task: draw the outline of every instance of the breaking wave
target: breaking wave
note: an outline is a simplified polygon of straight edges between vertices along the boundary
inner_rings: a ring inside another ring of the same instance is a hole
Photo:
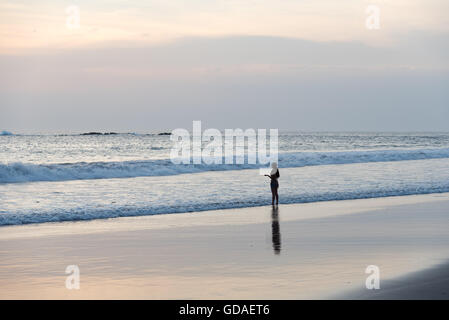
[[[162,176],[213,171],[255,169],[267,166],[259,164],[174,164],[170,159],[160,160],[126,161],[118,162],[89,162],[42,164],[23,163],[19,162],[4,164],[0,164],[0,183],[11,183],[45,181],[61,181],[94,179],[127,178],[146,176]],[[296,152],[279,154],[279,166],[285,168],[338,164],[399,161],[432,159],[449,158],[449,148],[441,148],[437,149],[414,149],[392,150],[354,151],[319,152]]]

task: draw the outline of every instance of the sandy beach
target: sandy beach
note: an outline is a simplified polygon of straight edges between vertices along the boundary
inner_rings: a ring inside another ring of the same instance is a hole
[[[372,299],[447,298],[449,247],[449,193],[287,205],[280,205],[276,211],[272,206],[101,220],[0,227],[0,299],[278,299]],[[380,290],[367,290],[365,286],[367,265],[377,265],[380,270]],[[65,285],[67,275],[65,271],[68,265],[77,265],[80,271],[80,290],[68,290]]]

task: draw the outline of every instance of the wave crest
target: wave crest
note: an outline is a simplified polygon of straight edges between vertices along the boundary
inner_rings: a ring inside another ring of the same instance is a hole
[[[146,176],[161,176],[214,171],[254,169],[266,166],[256,164],[174,164],[169,159],[161,160],[126,161],[120,162],[86,162],[51,164],[33,164],[20,162],[5,164],[0,164],[0,183],[11,183],[45,181],[61,181],[94,179],[127,178]],[[299,152],[278,154],[280,167],[285,168],[324,165],[376,162],[415,160],[449,158],[449,148],[441,148],[438,149],[379,150],[369,151],[347,151],[325,152]]]

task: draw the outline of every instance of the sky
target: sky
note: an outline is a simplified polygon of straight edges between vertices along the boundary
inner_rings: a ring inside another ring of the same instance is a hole
[[[449,131],[449,26],[446,15],[449,10],[449,2],[442,0],[382,0],[378,1],[348,0],[161,0],[136,1],[114,0],[104,1],[20,0],[8,1],[0,0],[0,129],[17,133],[98,131],[141,132],[179,128],[191,128],[193,120],[202,120],[204,128],[270,128],[311,131]]]

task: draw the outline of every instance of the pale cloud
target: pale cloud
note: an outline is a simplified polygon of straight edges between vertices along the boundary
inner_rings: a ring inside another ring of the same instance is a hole
[[[46,90],[65,90],[85,83],[94,88],[112,86],[118,78],[122,83],[136,83],[148,80],[153,81],[160,79],[189,80],[220,77],[256,76],[311,77],[322,74],[351,74],[356,73],[383,74],[395,71],[412,70],[434,72],[447,72],[449,68],[449,43],[447,34],[436,35],[423,33],[417,33],[414,38],[402,37],[396,41],[399,45],[391,47],[372,47],[359,42],[319,42],[289,38],[250,36],[182,38],[170,43],[137,47],[133,46],[96,48],[81,48],[69,50],[42,50],[30,55],[0,55],[0,65],[4,74],[0,79],[0,87],[4,89],[13,89],[19,82],[24,89],[24,79],[30,80],[28,88],[33,91]]]
[[[15,132],[82,130],[140,131],[190,126],[192,120],[202,119],[213,127],[269,127],[273,124],[270,115],[274,107],[278,110],[276,127],[288,129],[321,130],[448,130],[449,30],[445,15],[449,8],[449,2],[436,0],[398,0],[394,1],[322,0],[170,0],[133,1],[129,0],[89,1],[30,0],[0,1],[0,127]],[[365,29],[365,9],[368,4],[378,5],[381,10],[381,29],[374,31]],[[79,29],[66,29],[66,7],[72,4],[79,5],[81,16]]]
[[[410,38],[404,37],[395,41],[401,45],[392,47],[373,47],[357,42],[317,42],[288,38],[266,37],[206,37],[184,38],[168,44],[139,47],[97,48],[81,48],[69,50],[49,50],[23,55],[0,55],[0,102],[0,126],[14,132],[58,131],[75,130],[145,131],[190,126],[192,120],[201,119],[213,127],[270,127],[273,107],[277,109],[276,126],[285,129],[320,130],[449,130],[447,120],[449,116],[447,84],[449,80],[448,69],[449,36],[420,33]]]
[[[370,1],[348,0],[344,1],[324,0],[285,0],[281,2],[273,0],[213,0],[204,1],[196,0],[184,1],[180,0],[166,1],[157,0],[145,1],[73,1],[81,10],[81,29],[69,30],[65,27],[66,14],[64,9],[71,3],[58,1],[22,1],[0,1],[0,49],[4,52],[18,51],[31,48],[62,48],[101,45],[105,42],[114,41],[132,41],[144,44],[167,42],[180,37],[193,36],[256,35],[300,38],[316,41],[359,41],[373,45],[384,45],[392,42],[396,34],[421,30],[438,32],[449,31],[444,14],[449,11],[449,2],[440,0],[422,0]],[[381,29],[373,32],[365,29],[366,14],[365,9],[368,4],[378,5],[381,10]]]

